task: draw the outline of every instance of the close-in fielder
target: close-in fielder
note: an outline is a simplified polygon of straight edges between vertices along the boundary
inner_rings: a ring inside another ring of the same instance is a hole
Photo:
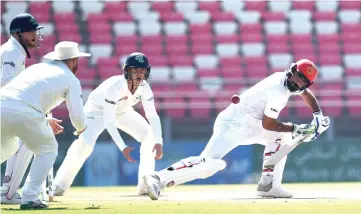
[[[313,62],[303,59],[294,63],[284,72],[278,72],[271,75],[244,92],[239,97],[240,99],[238,104],[231,104],[218,115],[214,125],[213,134],[206,147],[200,155],[184,159],[161,171],[145,176],[144,179],[148,189],[150,198],[154,200],[158,199],[159,192],[163,187],[167,187],[184,183],[200,178],[206,178],[223,169],[226,167],[226,162],[222,160],[225,155],[236,147],[240,145],[260,144],[265,145],[262,176],[257,188],[257,195],[268,197],[282,197],[286,198],[294,196],[293,194],[281,187],[282,178],[287,156],[287,155],[271,168],[265,165],[266,161],[270,159],[283,146],[292,141],[292,137],[296,138],[301,135],[308,137],[308,141],[316,139],[320,134],[328,128],[329,124],[321,127],[320,123],[325,118],[315,97],[308,87],[315,81],[318,71]],[[313,112],[314,118],[311,125],[305,124],[299,125],[281,122],[277,120],[279,114],[288,102],[289,97],[294,94],[300,95]]]
[[[77,133],[82,133],[86,128],[86,123],[84,114],[81,85],[75,74],[78,68],[78,58],[91,56],[87,53],[81,53],[78,48],[78,44],[74,42],[60,42],[55,46],[55,50],[43,56],[50,61],[39,63],[29,67],[4,87],[0,89],[1,109],[1,163],[2,163],[17,152],[18,146],[17,139],[20,138],[24,143],[34,154],[34,159],[31,166],[30,171],[23,188],[20,209],[39,209],[48,207],[47,203],[40,200],[39,195],[43,184],[49,171],[53,165],[58,152],[58,145],[53,132],[58,133],[62,132],[63,128],[55,122],[53,118],[46,118],[46,114],[64,101],[66,102],[72,124],[75,128]],[[57,125],[56,130],[50,124],[51,121]]]
[[[106,128],[114,141],[128,161],[135,162],[130,156],[130,152],[133,148],[126,146],[117,129],[118,128],[124,131],[141,143],[140,150],[140,161],[138,175],[138,182],[137,193],[141,195],[148,193],[142,179],[144,175],[154,172],[155,164],[155,159],[160,159],[162,156],[162,146],[163,140],[160,120],[155,108],[153,94],[149,85],[146,81],[150,74],[150,66],[147,58],[144,54],[136,52],[129,55],[124,66],[124,75],[114,76],[106,80],[95,89],[89,96],[84,108],[88,127],[86,131],[80,135],[78,139],[74,141],[68,151],[64,161],[58,171],[54,180],[53,188],[55,196],[61,196],[71,185],[75,177],[87,158],[89,157],[93,150],[98,137]],[[141,101],[147,118],[150,124],[138,113],[132,107]],[[152,151],[156,152],[155,156]]]
[[[40,32],[40,30],[44,27],[39,25],[34,17],[31,14],[26,13],[17,15],[11,22],[9,30],[11,35],[8,41],[0,47],[1,68],[0,71],[0,88],[7,84],[23,71],[25,70],[25,63],[26,59],[31,57],[28,49],[38,48],[40,46],[42,39]],[[23,142],[19,141],[19,150],[12,157],[7,160],[7,163],[2,187],[1,188],[1,204],[21,204],[21,196],[17,191],[23,178],[27,168],[31,160],[33,153],[27,148]]]

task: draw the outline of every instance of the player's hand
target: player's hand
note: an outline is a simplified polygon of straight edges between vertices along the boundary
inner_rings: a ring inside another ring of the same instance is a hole
[[[160,160],[163,156],[163,147],[162,145],[158,143],[159,144],[155,144],[153,149],[152,152],[156,151],[155,160]]]
[[[63,127],[60,125],[58,124],[62,123],[62,120],[59,120],[55,118],[49,118],[47,119],[49,124],[53,131],[54,135],[56,135],[60,134],[64,132],[64,127]]]
[[[303,124],[299,125],[293,124],[292,135],[293,138],[304,137],[308,137],[315,133],[316,129],[317,128],[313,125],[309,124]]]
[[[130,162],[134,162],[133,163],[137,161],[135,160],[130,156],[130,152],[135,149],[132,147],[126,147],[122,152],[124,157]]]
[[[321,111],[317,112],[314,112],[313,115],[314,118],[311,124],[316,126],[316,131],[314,135],[311,140],[314,140],[325,131],[329,128],[330,124],[330,118],[326,116],[327,117],[323,116],[323,115]]]

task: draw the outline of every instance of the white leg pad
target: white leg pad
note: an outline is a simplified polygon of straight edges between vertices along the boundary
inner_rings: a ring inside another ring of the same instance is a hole
[[[197,179],[204,179],[209,177],[213,175],[217,172],[224,169],[226,166],[226,162],[220,159],[204,158],[197,156],[193,156],[182,160],[163,170],[158,173],[163,184],[168,187],[181,184]]]
[[[90,145],[81,140],[75,140],[72,144],[68,150],[67,154],[54,179],[54,184],[52,185],[58,186],[64,191],[68,189],[71,185],[75,177],[81,168],[87,158],[89,157],[93,150],[93,146]]]

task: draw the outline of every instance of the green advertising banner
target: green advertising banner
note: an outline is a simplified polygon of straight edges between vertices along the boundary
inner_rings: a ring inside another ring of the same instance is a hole
[[[361,139],[354,139],[337,138],[337,139],[330,141],[323,139],[319,139],[313,142],[302,144],[293,151],[288,157],[283,179],[284,182],[320,182],[343,181],[361,181]],[[264,147],[256,145],[253,152],[255,152],[253,166],[254,173],[261,173],[262,158]]]

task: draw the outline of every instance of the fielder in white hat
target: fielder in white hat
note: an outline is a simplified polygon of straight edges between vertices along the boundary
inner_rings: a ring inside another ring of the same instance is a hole
[[[49,59],[45,62],[36,64],[28,68],[8,84],[0,89],[1,109],[1,164],[15,153],[18,148],[17,137],[24,141],[26,145],[35,155],[28,177],[23,188],[21,203],[20,209],[39,209],[48,207],[47,204],[39,199],[42,184],[46,178],[47,174],[54,163],[58,150],[58,144],[54,134],[58,134],[63,132],[63,127],[59,125],[60,121],[53,118],[46,118],[46,114],[64,101],[66,101],[71,121],[78,134],[82,133],[86,129],[86,125],[83,108],[82,91],[80,82],[75,75],[77,71],[79,57],[89,57],[90,53],[83,53],[79,51],[77,43],[73,42],[64,41],[57,44],[54,51],[45,55],[44,58]]]

